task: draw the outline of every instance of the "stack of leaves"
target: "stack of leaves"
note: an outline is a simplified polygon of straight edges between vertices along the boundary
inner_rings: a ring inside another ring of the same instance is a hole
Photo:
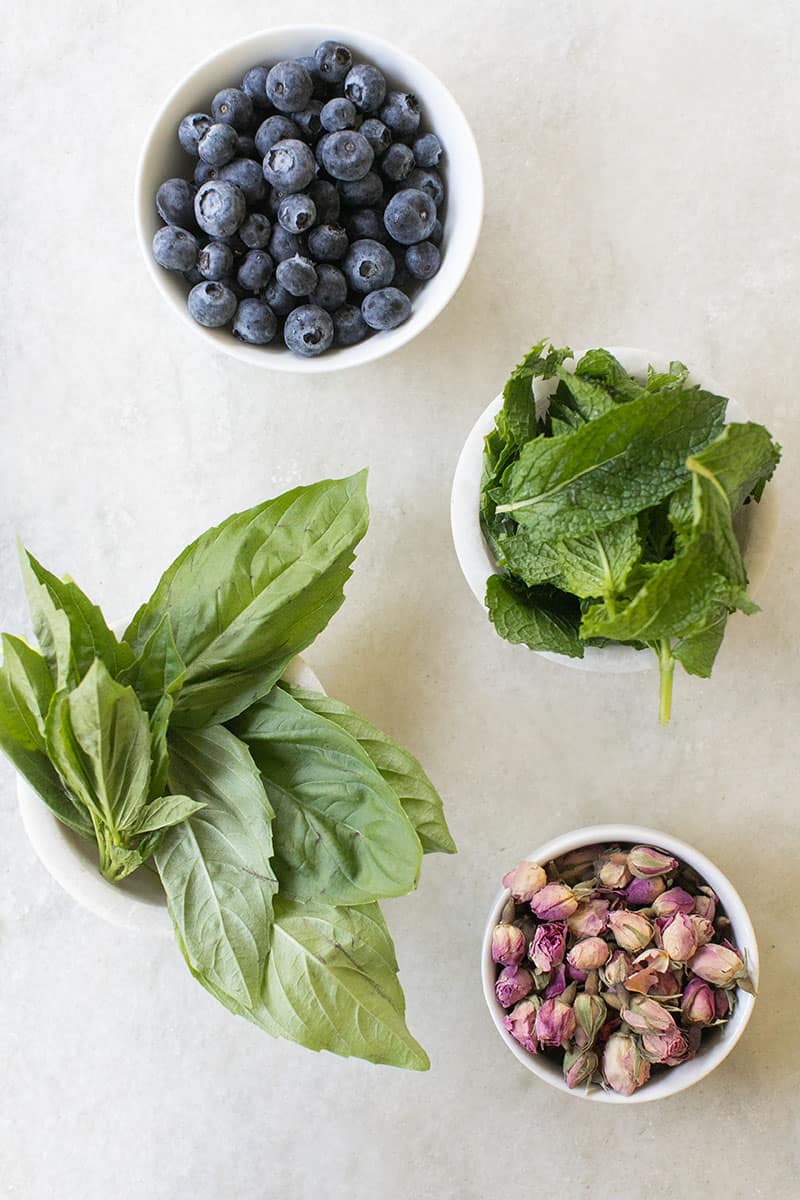
[[[747,578],[733,526],[734,515],[748,500],[759,500],[781,454],[765,427],[750,422],[725,424],[726,399],[689,383],[687,367],[675,361],[664,374],[649,369],[647,382],[637,382],[609,352],[589,350],[570,371],[564,364],[573,354],[542,342],[533,347],[505,385],[503,407],[485,444],[480,513],[483,532],[501,573],[488,579],[486,601],[490,618],[503,639],[539,650],[582,658],[585,646],[619,643],[656,652],[661,674],[661,721],[669,721],[673,672],[676,659],[689,674],[709,677],[731,611],[757,612],[747,593]],[[545,414],[538,416],[533,393],[533,380],[558,380]]]
[[[100,871],[115,883],[141,867],[158,871],[181,950],[192,973],[223,1005],[271,1033],[316,1049],[414,1069],[427,1069],[428,1057],[406,1028],[394,948],[377,901],[409,892],[417,883],[423,852],[455,852],[438,795],[417,760],[341,702],[281,682],[290,661],[313,641],[342,603],[356,547],[368,527],[364,474],[301,487],[237,515],[203,534],[180,554],[119,639],[74,581],[57,579],[23,550],[22,567],[40,653],[16,636],[3,635],[4,660],[0,675],[0,746],[61,822],[97,845]]]

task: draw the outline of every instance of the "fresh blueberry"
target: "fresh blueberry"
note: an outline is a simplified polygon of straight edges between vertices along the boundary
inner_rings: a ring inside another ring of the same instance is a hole
[[[322,129],[321,118],[322,102],[312,98],[305,108],[293,114],[293,119],[300,129],[302,136],[308,141],[316,141]]]
[[[385,287],[392,282],[395,271],[395,263],[391,253],[385,246],[372,239],[360,239],[351,244],[343,260],[343,269],[350,285],[355,292],[364,293]]]
[[[214,238],[224,238],[236,232],[246,215],[246,203],[244,195],[240,188],[234,184],[223,180],[211,180],[200,187],[195,198],[195,216],[199,227]]]
[[[415,165],[415,158],[410,148],[402,143],[395,143],[389,147],[380,162],[380,168],[385,177],[393,182],[399,182],[408,178],[414,169]]]
[[[234,266],[234,252],[226,243],[211,241],[200,251],[197,262],[199,270],[205,279],[213,281],[218,281],[231,274]]]
[[[353,128],[356,120],[356,110],[354,104],[349,100],[343,97],[335,97],[327,102],[323,107],[320,114],[322,128],[329,132],[335,132]]]
[[[212,102],[212,113],[215,121],[229,125],[239,131],[245,132],[252,121],[254,113],[252,100],[245,92],[238,88],[229,87],[223,89],[216,94]]]
[[[244,220],[238,231],[238,235],[246,247],[253,249],[262,249],[268,245],[272,234],[272,224],[264,214],[257,212],[251,212]]]
[[[378,68],[365,64],[355,64],[347,75],[344,84],[344,95],[359,111],[371,113],[379,109],[385,98],[387,87],[384,75]]]
[[[352,66],[352,56],[350,50],[335,41],[325,40],[316,48],[314,56],[317,70],[322,79],[327,82],[340,83],[344,80]]]
[[[333,134],[327,132],[323,132],[317,141],[314,150],[315,159],[319,167],[324,170],[323,153],[324,148],[328,141],[332,138]]]
[[[190,315],[201,325],[212,328],[224,326],[232,319],[237,307],[237,299],[232,289],[218,281],[207,281],[194,286],[189,293],[187,302]]]
[[[158,213],[166,223],[183,227],[191,227],[195,224],[194,211],[194,197],[195,189],[188,181],[178,178],[164,180],[158,189],[156,196],[156,205]]]
[[[294,352],[306,356],[316,356],[326,351],[331,346],[333,339],[333,322],[331,316],[317,305],[307,304],[294,309],[287,317],[284,328],[284,340],[287,347]]]
[[[358,180],[368,173],[373,161],[374,153],[369,141],[358,131],[341,131],[325,135],[324,142],[321,151],[323,165],[328,174],[338,180]]]
[[[277,217],[280,224],[287,232],[294,234],[302,233],[310,228],[316,220],[316,207],[313,200],[307,195],[302,193],[293,193],[283,198],[278,206]]]
[[[374,172],[370,171],[360,179],[352,181],[341,181],[339,187],[342,203],[351,207],[363,207],[377,204],[383,198],[384,185],[379,176]]]
[[[262,293],[262,297],[277,316],[284,317],[299,305],[300,301],[280,285],[275,274],[271,279]]]
[[[350,213],[346,218],[345,227],[348,237],[354,241],[361,239],[371,239],[383,243],[388,242],[388,234],[383,223],[382,216],[373,208],[360,208]]]
[[[263,159],[277,142],[289,139],[300,139],[301,131],[294,121],[281,114],[276,114],[266,118],[260,125],[255,135],[255,143],[258,154]]]
[[[297,235],[290,234],[277,223],[273,229],[269,245],[269,251],[274,261],[278,263],[301,253],[303,249],[303,243]]]
[[[246,343],[254,345],[265,345],[270,343],[275,336],[277,329],[276,315],[264,299],[246,298],[239,303],[233,323],[233,336]]]
[[[199,283],[203,282],[205,278],[197,265],[196,265],[188,270],[181,272],[182,277],[192,286],[194,286]]]
[[[369,118],[362,123],[360,130],[361,134],[366,137],[372,147],[376,157],[382,155],[390,147],[392,140],[391,131],[383,122],[376,118]]]
[[[341,225],[334,223],[327,223],[316,226],[308,233],[308,251],[312,258],[319,263],[334,262],[342,258],[348,248],[348,237]]]
[[[152,245],[153,256],[158,264],[167,269],[181,271],[189,271],[196,263],[199,247],[197,239],[191,232],[168,224],[156,231]]]
[[[438,166],[442,156],[443,148],[439,138],[434,133],[427,133],[416,139],[413,144],[413,152],[417,165],[422,168],[432,168]]]
[[[309,300],[327,311],[332,312],[342,306],[347,298],[347,282],[342,272],[336,267],[329,264],[321,263],[316,268],[318,280],[316,287],[309,294]]]
[[[384,224],[389,234],[395,241],[407,245],[428,239],[436,220],[436,206],[428,194],[420,190],[408,188],[397,192],[390,200],[384,213]]]
[[[238,139],[238,144],[237,157],[254,159],[258,159],[260,166],[260,161],[263,156],[259,156],[254,137],[248,134],[239,134]]]
[[[406,186],[420,190],[428,194],[438,208],[444,202],[444,185],[440,174],[434,170],[416,168],[408,177]]]
[[[251,249],[247,253],[241,263],[237,274],[237,280],[240,286],[248,291],[257,292],[266,286],[273,272],[273,261],[270,255],[263,249]]]
[[[300,63],[294,60],[284,60],[273,66],[268,73],[266,84],[267,97],[278,111],[286,113],[294,113],[303,110],[312,98],[313,82],[306,68]]]
[[[266,108],[270,106],[266,92],[266,84],[269,68],[258,64],[245,73],[242,84],[242,89],[250,98],[256,108]]]
[[[308,189],[308,194],[315,203],[317,212],[317,221],[324,224],[337,221],[340,210],[340,198],[336,186],[327,180],[315,180]]]
[[[218,168],[212,166],[198,159],[194,169],[194,182],[198,187],[210,180],[218,178]]]
[[[285,139],[274,144],[264,158],[263,171],[266,178],[272,185],[287,193],[303,191],[311,182],[316,174],[316,163],[313,153],[307,144],[297,139]]]
[[[443,237],[443,228],[442,223],[438,218],[434,223],[433,229],[429,235],[428,240],[438,247],[440,245]]]
[[[371,332],[362,315],[360,308],[351,304],[344,304],[332,314],[334,329],[334,343],[339,346],[351,346],[364,340]]]
[[[184,117],[181,121],[178,128],[178,137],[180,144],[185,151],[194,157],[198,155],[198,146],[199,140],[212,123],[211,117],[203,113],[193,113]]]
[[[251,159],[243,158],[238,158],[220,167],[218,178],[233,183],[241,189],[248,204],[255,204],[266,196],[266,185],[261,164]]]
[[[291,194],[274,187],[269,187],[266,205],[268,211],[273,220],[277,220],[277,215],[279,207],[288,194]]]
[[[231,125],[220,123],[214,123],[208,128],[200,139],[198,146],[198,152],[200,159],[209,164],[218,167],[231,161],[236,155],[238,148],[238,135]]]
[[[362,314],[365,321],[372,329],[380,331],[394,329],[407,320],[411,313],[411,303],[407,295],[395,287],[386,287],[368,294],[362,303]]]
[[[279,283],[291,294],[298,297],[307,296],[316,288],[318,281],[318,275],[314,265],[311,260],[300,255],[296,255],[278,263],[275,273]]]
[[[440,265],[440,253],[437,247],[429,240],[409,245],[405,253],[405,264],[411,276],[418,280],[428,280],[436,274]]]
[[[420,123],[420,110],[416,95],[393,91],[387,94],[386,101],[380,112],[380,117],[384,122],[395,134],[402,135],[415,133]]]

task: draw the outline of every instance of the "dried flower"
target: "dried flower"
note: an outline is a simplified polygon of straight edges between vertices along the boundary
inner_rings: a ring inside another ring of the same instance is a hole
[[[632,952],[636,952],[645,948],[651,940],[653,935],[653,927],[650,921],[640,913],[620,909],[610,913],[608,920],[609,926],[618,945],[623,949]]]
[[[602,1059],[602,1074],[607,1085],[616,1092],[622,1095],[629,1096],[646,1083],[650,1074],[650,1064],[642,1057],[634,1040],[629,1034],[613,1033],[606,1042]]]
[[[717,1020],[723,1020],[729,1017],[733,1010],[734,1003],[733,992],[719,989],[714,992],[715,1013]]]
[[[674,962],[681,963],[688,961],[696,951],[698,947],[697,937],[691,918],[681,911],[672,916],[661,929],[661,944]]]
[[[570,933],[576,938],[580,938],[600,935],[607,927],[607,922],[609,907],[609,901],[597,898],[580,903],[574,913],[566,919]]]
[[[625,890],[625,899],[629,904],[645,906],[652,905],[657,898],[664,892],[666,886],[660,875],[648,878],[633,878]]]
[[[664,1064],[670,1066],[676,1066],[694,1055],[686,1036],[675,1027],[664,1033],[654,1032],[642,1034],[641,1043],[642,1053],[650,1062]]]
[[[545,999],[549,999],[561,995],[567,987],[566,968],[563,963],[557,966],[552,972],[543,994]]]
[[[503,923],[496,925],[492,935],[491,953],[493,962],[509,966],[518,964],[525,955],[526,947],[526,940],[521,930],[512,924]]]
[[[709,943],[699,948],[688,964],[691,971],[700,978],[718,987],[727,988],[745,975],[744,964],[738,953],[728,947],[714,943]]]
[[[499,924],[509,924],[514,923],[516,915],[516,904],[513,897],[509,897],[505,903],[501,912],[499,920]]]
[[[536,1037],[542,1045],[560,1046],[572,1038],[576,1028],[576,1018],[572,1006],[564,1001],[561,996],[544,1001],[536,1016],[535,1029]]]
[[[598,870],[598,878],[603,887],[614,888],[624,888],[631,879],[631,872],[628,865],[628,856],[621,852],[614,852],[602,857]]]
[[[685,1024],[709,1025],[716,1017],[716,1012],[714,992],[708,983],[696,977],[689,981],[684,990],[681,1002],[681,1010]]]
[[[540,971],[550,971],[564,960],[567,934],[567,925],[563,922],[545,922],[538,926],[531,942],[528,953],[530,959]]]
[[[566,1052],[563,1063],[563,1070],[566,1083],[569,1088],[573,1089],[581,1085],[590,1083],[598,1069],[599,1063],[598,1057],[592,1050],[586,1049]]]
[[[549,883],[534,894],[531,903],[531,910],[541,921],[559,921],[567,918],[574,913],[578,906],[578,901],[570,887],[560,883]]]
[[[536,1054],[538,1050],[538,1044],[534,1033],[536,1016],[541,1002],[538,997],[533,997],[520,1001],[504,1018],[504,1027],[521,1046],[532,1054]]]
[[[676,999],[680,996],[681,986],[678,979],[674,973],[668,971],[666,972],[659,972],[651,983],[648,994],[657,998],[669,998]]]
[[[577,1024],[577,1032],[583,1034],[585,1046],[591,1046],[606,1021],[608,1013],[607,1006],[601,996],[591,995],[583,992],[576,995],[573,1007]]]
[[[623,949],[613,950],[608,961],[601,970],[601,977],[607,986],[611,987],[626,982],[632,971],[632,960]]]
[[[663,852],[651,847],[643,846],[636,846],[627,854],[628,868],[635,877],[644,878],[669,874],[677,869],[679,865],[677,860]]]
[[[528,970],[515,966],[505,966],[496,980],[495,991],[498,1002],[505,1008],[509,1008],[520,1000],[525,998],[533,989],[533,979],[531,974]]]
[[[713,893],[709,894],[701,893],[694,897],[694,905],[693,912],[699,916],[711,922],[715,919],[716,914],[717,902],[716,896]]]
[[[503,877],[503,885],[510,890],[513,897],[517,902],[529,902],[536,892],[544,887],[547,881],[546,872],[538,865],[524,860]]]
[[[654,988],[670,964],[669,956],[664,949],[648,949],[637,955],[633,962],[633,968],[624,981],[626,990],[642,994],[646,994]]]
[[[622,1018],[634,1031],[643,1033],[650,1032],[668,1032],[675,1028],[675,1021],[669,1012],[657,1000],[644,996],[637,996],[631,998],[629,1006],[622,1010]]]
[[[715,934],[714,926],[712,920],[706,917],[693,914],[688,917],[692,924],[697,942],[698,947],[708,944],[713,938]]]
[[[695,905],[695,898],[682,888],[675,887],[664,892],[656,898],[652,906],[656,917],[669,917],[674,915],[678,912],[691,913]]]
[[[590,937],[577,942],[569,952],[567,956],[568,964],[572,967],[584,972],[597,969],[604,965],[610,955],[610,949],[607,943],[600,937]]]

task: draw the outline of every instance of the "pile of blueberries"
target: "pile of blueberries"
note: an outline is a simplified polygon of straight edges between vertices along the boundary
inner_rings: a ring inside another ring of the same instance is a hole
[[[282,322],[285,346],[297,354],[314,357],[334,346],[353,346],[374,332],[398,327],[411,314],[411,300],[405,290],[431,278],[439,269],[444,185],[437,169],[444,151],[436,134],[422,132],[420,106],[414,94],[391,90],[378,67],[354,62],[348,48],[333,41],[324,41],[311,56],[248,69],[240,87],[224,87],[213,99],[210,113],[190,113],[181,122],[177,134],[183,149],[196,160],[193,180],[169,178],[157,189],[156,206],[165,223],[153,238],[153,255],[159,266],[182,273],[189,283],[188,310],[197,323],[211,328],[232,324],[233,336],[252,345],[267,345],[274,339]]]

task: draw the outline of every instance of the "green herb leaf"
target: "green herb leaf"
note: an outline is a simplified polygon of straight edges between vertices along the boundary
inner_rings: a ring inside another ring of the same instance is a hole
[[[515,368],[505,386],[503,394],[504,398],[503,418],[508,439],[519,447],[536,436],[537,426],[532,384],[534,378],[550,379],[554,376],[565,359],[571,357],[570,348],[555,349],[551,347],[543,354],[549,342],[545,339],[535,345]]]
[[[66,613],[55,604],[47,587],[40,584],[33,570],[30,557],[20,544],[20,564],[34,632],[49,670],[53,684],[59,690],[75,684],[76,675],[71,648],[71,636],[70,623]]]
[[[137,827],[137,833],[153,832],[175,826],[205,807],[204,802],[196,802],[187,796],[179,795],[169,795],[160,797],[149,803],[144,809]]]
[[[584,651],[579,635],[580,607],[574,598],[549,587],[527,588],[511,579],[492,575],[487,582],[486,602],[490,618],[500,636],[512,644],[525,644],[531,649],[558,653],[581,658]]]
[[[575,366],[575,377],[592,379],[613,396],[618,403],[639,399],[646,390],[629,375],[616,358],[605,349],[591,349],[585,353]]]
[[[121,681],[134,687],[144,707],[151,711],[156,708],[164,695],[177,693],[183,684],[186,668],[175,643],[170,616],[166,613],[145,643],[140,654],[121,675]]]
[[[673,656],[680,662],[687,673],[706,678],[710,677],[715,660],[723,639],[728,616],[727,608],[720,606],[711,617],[708,624],[701,630],[684,638],[672,647]]]

